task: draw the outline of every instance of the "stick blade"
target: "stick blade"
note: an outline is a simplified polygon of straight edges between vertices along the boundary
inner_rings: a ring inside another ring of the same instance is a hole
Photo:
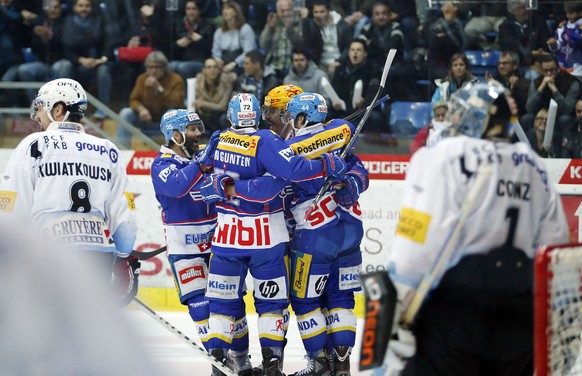
[[[386,271],[377,271],[375,272],[361,275],[362,287],[364,290],[366,298],[366,311],[365,322],[362,336],[359,369],[361,371],[367,370],[381,366],[388,346],[389,337],[390,338],[397,300],[397,295],[396,290]]]

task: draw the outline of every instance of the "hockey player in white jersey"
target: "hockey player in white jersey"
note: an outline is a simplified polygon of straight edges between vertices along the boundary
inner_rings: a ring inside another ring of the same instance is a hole
[[[543,244],[567,243],[569,238],[568,226],[559,196],[550,182],[545,164],[527,144],[510,144],[516,109],[513,100],[505,89],[495,82],[471,85],[456,93],[451,99],[447,118],[452,124],[450,136],[431,148],[422,148],[413,157],[406,178],[406,188],[402,202],[393,250],[389,257],[388,274],[396,287],[398,298],[393,330],[395,335],[389,343],[385,361],[391,370],[403,369],[400,375],[533,375],[533,313],[532,300],[533,268],[532,261],[536,248]],[[444,248],[453,250],[444,263],[411,326],[402,326],[402,313],[406,311],[423,278],[434,269],[435,262]],[[452,231],[460,222],[459,233]]]
[[[12,154],[0,183],[0,198],[4,204],[0,210],[0,219],[23,224],[33,233],[46,237],[48,241],[81,252],[92,260],[91,267],[101,267],[105,276],[109,279],[115,259],[115,279],[126,304],[136,294],[139,263],[136,259],[127,260],[134,246],[137,228],[135,222],[135,209],[133,195],[126,191],[127,179],[124,165],[119,159],[119,151],[112,142],[86,134],[80,122],[87,107],[86,93],[79,83],[70,79],[56,79],[45,84],[40,88],[31,108],[31,118],[40,124],[43,131],[26,136]]]

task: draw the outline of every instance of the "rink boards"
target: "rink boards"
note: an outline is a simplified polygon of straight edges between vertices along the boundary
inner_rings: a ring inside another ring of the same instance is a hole
[[[409,156],[401,155],[359,155],[370,172],[370,187],[360,198],[360,206],[364,223],[364,236],[361,246],[363,257],[363,273],[384,268],[386,260],[392,249],[392,242],[399,215],[399,203],[403,192],[405,172],[409,164]],[[129,190],[134,194],[137,213],[138,231],[136,251],[151,251],[165,245],[159,207],[155,197],[150,177],[150,166],[157,153],[138,151],[121,151],[120,163],[126,163],[129,180]],[[579,217],[582,213],[582,159],[547,159],[546,163],[548,170],[549,180],[556,185],[561,196],[568,219],[573,239],[582,242]],[[140,297],[154,307],[161,309],[183,309],[178,301],[171,272],[166,258],[164,254],[142,262],[142,270],[140,280]],[[11,152],[11,149],[0,149],[0,171],[3,171]],[[362,312],[362,301],[361,296],[357,304],[357,312]],[[247,281],[248,288],[252,288],[252,282]]]

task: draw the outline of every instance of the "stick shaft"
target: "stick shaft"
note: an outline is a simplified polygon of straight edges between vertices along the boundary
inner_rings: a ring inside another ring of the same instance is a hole
[[[224,373],[229,376],[236,376],[236,374],[223,363],[218,361],[207,352],[205,348],[199,345],[179,330],[173,325],[157,313],[144,303],[135,297],[132,301],[143,310],[142,311],[152,318],[169,331],[185,342],[205,359]]]

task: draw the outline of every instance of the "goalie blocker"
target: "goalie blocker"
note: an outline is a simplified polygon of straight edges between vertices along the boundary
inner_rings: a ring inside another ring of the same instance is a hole
[[[387,349],[389,339],[391,335],[392,327],[397,301],[397,293],[395,288],[386,271],[377,271],[375,272],[361,275],[361,279],[366,299],[366,306],[365,323],[362,337],[359,367],[360,371],[368,370],[382,365]]]

